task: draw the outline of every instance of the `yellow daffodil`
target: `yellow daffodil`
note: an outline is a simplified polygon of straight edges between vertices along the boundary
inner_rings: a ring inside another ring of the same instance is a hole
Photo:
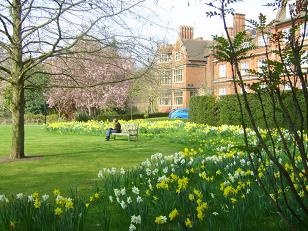
[[[167,218],[164,216],[161,215],[155,218],[155,223],[159,225],[164,224],[167,222]]]
[[[32,197],[34,198],[38,198],[39,197],[39,193],[38,192],[34,192],[33,194],[32,192]]]
[[[60,195],[60,190],[59,189],[55,189],[54,188],[53,193],[55,196]]]
[[[54,211],[55,215],[59,215],[58,216],[62,214],[63,212],[61,208],[57,207]]]
[[[186,218],[185,223],[186,227],[191,228],[192,228],[192,221],[188,218]]]
[[[94,198],[98,199],[100,196],[100,194],[99,193],[95,193],[94,196]]]
[[[176,208],[169,213],[169,217],[171,221],[175,219],[179,214],[178,210]]]
[[[190,201],[194,201],[195,197],[194,199],[194,194],[189,194],[188,197]]]
[[[41,207],[41,203],[39,199],[40,198],[35,198],[34,203],[34,207],[36,208],[40,208]]]
[[[74,206],[73,201],[71,200],[66,200],[65,207],[65,208],[72,209]]]

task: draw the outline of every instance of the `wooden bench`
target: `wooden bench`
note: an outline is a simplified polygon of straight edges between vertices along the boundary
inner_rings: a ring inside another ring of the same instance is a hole
[[[117,136],[126,136],[128,137],[128,141],[132,140],[132,138],[136,140],[138,140],[139,130],[139,125],[137,124],[123,124],[121,128],[122,132],[120,133],[112,133],[111,136],[113,136],[114,140],[115,140]]]

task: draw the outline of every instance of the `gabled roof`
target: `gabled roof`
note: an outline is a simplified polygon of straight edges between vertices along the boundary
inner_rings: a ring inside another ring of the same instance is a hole
[[[200,39],[181,39],[182,43],[186,50],[188,60],[193,61],[206,61],[210,53],[211,48],[210,50],[211,41],[204,40]]]

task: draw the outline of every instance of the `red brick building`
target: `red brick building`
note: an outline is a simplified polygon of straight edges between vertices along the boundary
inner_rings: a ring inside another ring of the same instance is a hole
[[[263,36],[257,31],[247,31],[251,35],[255,44],[256,48],[248,53],[251,55],[246,60],[242,60],[239,64],[240,71],[245,82],[247,84],[246,91],[250,93],[249,84],[258,81],[258,75],[254,75],[248,70],[254,70],[260,72],[261,68],[264,64],[264,60],[266,59],[266,46],[269,52],[269,58],[272,60],[277,60],[279,59],[278,55],[271,51],[277,50],[277,43],[272,43],[267,35]],[[222,95],[235,94],[235,90],[232,77],[231,64],[224,62],[219,62],[214,60],[213,93],[214,95],[218,96]],[[276,19],[277,21],[267,30],[271,34],[281,33],[286,34],[290,33],[291,23],[290,18],[286,18],[285,14],[278,13]],[[228,28],[229,33],[232,37],[237,33],[245,30],[245,15],[239,14],[235,14],[233,20],[233,28]],[[303,18],[299,17],[295,23],[298,27],[297,35],[304,39],[304,45],[303,49],[307,52],[308,48],[308,29],[304,30],[304,23]],[[302,68],[305,72],[307,74],[308,63],[307,58],[307,53],[304,53],[302,57],[306,57],[306,59],[302,58]],[[280,85],[281,89],[289,90],[291,86],[287,85]],[[299,88],[303,87],[295,83],[295,87]],[[242,92],[240,88],[238,92]]]
[[[157,76],[160,81],[158,104],[158,111],[169,111],[175,108],[189,107],[189,101],[192,96],[199,95],[212,94],[216,96],[231,94],[235,94],[235,91],[232,76],[232,72],[230,64],[225,62],[219,62],[213,58],[211,47],[212,41],[207,41],[200,38],[193,38],[193,28],[188,26],[181,26],[178,38],[175,43],[171,45],[161,46],[158,51],[158,56],[156,64],[157,68]],[[270,51],[277,50],[276,44],[270,42],[269,36],[262,36],[258,31],[252,30],[247,30],[247,32],[253,39],[257,48],[249,52],[251,56],[245,60],[241,60],[239,66],[243,79],[247,85],[246,91],[250,93],[249,84],[258,81],[258,76],[251,74],[250,70],[260,71],[266,57],[266,46],[269,51],[269,58],[273,60],[278,59],[278,55]],[[281,32],[288,34],[291,27],[291,19],[286,17],[286,9],[282,8],[277,12],[276,21],[267,31],[271,34],[276,34]],[[299,16],[295,23],[299,28],[297,32],[298,36],[304,38],[304,48],[305,52],[302,57],[307,57],[302,59],[302,67],[307,77],[308,60],[307,62],[308,40],[308,29],[304,30],[304,18]],[[229,33],[233,38],[237,33],[245,30],[245,15],[236,13],[233,17],[233,27],[228,28]],[[303,11],[307,6],[299,6],[298,1],[296,5],[296,10]],[[291,88],[287,84],[280,87],[286,90]],[[302,88],[298,83],[295,87]]]
[[[178,38],[175,44],[162,46],[158,49],[158,56],[156,64],[157,70],[157,74],[160,84],[160,90],[158,100],[158,111],[169,111],[172,109],[177,108],[188,107],[190,97],[197,95],[201,95],[208,91],[211,93],[213,80],[212,82],[212,64],[209,60],[211,42],[204,40],[201,38],[193,38],[193,28],[188,26],[181,26],[180,29]]]

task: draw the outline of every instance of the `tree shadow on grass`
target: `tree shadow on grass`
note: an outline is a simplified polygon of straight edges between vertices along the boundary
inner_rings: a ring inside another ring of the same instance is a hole
[[[13,158],[2,156],[4,157],[0,157],[0,164],[3,163],[11,162],[20,161],[27,161],[40,160],[45,156],[43,155],[34,155],[32,156],[25,156],[24,158],[20,159],[11,159]]]

